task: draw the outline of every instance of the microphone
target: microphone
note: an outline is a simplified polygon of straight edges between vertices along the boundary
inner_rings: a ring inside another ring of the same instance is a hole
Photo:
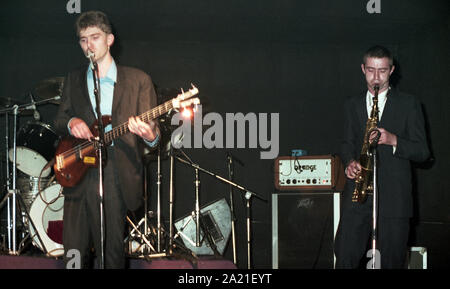
[[[35,102],[32,94],[30,92],[30,96],[32,105],[31,105],[26,108],[33,109],[34,111],[33,116],[35,120],[39,121],[40,119],[40,113],[39,113],[35,104]]]
[[[96,69],[95,68],[95,54],[93,52],[89,51],[88,52],[87,56],[86,54],[86,59],[87,57],[90,61],[90,65],[92,70]]]

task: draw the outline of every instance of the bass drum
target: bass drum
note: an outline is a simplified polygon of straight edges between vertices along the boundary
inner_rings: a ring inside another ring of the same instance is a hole
[[[31,206],[30,213],[30,217],[36,229],[36,231],[30,221],[29,228],[31,237],[32,235],[33,244],[44,252],[47,251],[48,255],[54,257],[62,256],[64,253],[64,248],[62,242],[63,220],[64,197],[62,193],[63,188],[58,184],[53,184],[42,191],[36,198]],[[41,245],[44,244],[45,248]]]
[[[19,130],[16,143],[16,159],[17,169],[28,175],[35,177],[46,177],[50,175],[51,171],[51,166],[41,173],[46,164],[54,157],[59,138],[50,125],[39,122],[29,122]],[[9,159],[13,162],[14,151],[12,147],[9,151]]]

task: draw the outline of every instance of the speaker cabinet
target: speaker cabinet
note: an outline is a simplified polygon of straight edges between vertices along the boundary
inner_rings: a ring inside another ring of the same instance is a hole
[[[334,239],[339,221],[340,199],[340,194],[337,192],[317,192],[305,193],[291,192],[289,193],[277,193],[272,195],[272,263],[274,269],[333,269],[335,264],[334,247]]]

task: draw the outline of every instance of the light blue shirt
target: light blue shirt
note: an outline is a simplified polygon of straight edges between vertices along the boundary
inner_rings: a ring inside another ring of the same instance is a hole
[[[100,111],[102,115],[111,115],[112,110],[113,96],[114,92],[114,88],[117,78],[117,67],[114,60],[113,60],[107,73],[105,77],[100,78]],[[96,101],[94,91],[93,76],[93,72],[90,64],[87,73],[87,86],[89,95],[94,112],[97,118]],[[105,127],[105,132],[112,130],[112,125],[110,124]]]

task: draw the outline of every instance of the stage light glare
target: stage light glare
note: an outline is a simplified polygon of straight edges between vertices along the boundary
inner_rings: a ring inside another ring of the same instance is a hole
[[[182,116],[185,118],[191,118],[193,114],[192,111],[188,108],[184,108],[182,112]]]

